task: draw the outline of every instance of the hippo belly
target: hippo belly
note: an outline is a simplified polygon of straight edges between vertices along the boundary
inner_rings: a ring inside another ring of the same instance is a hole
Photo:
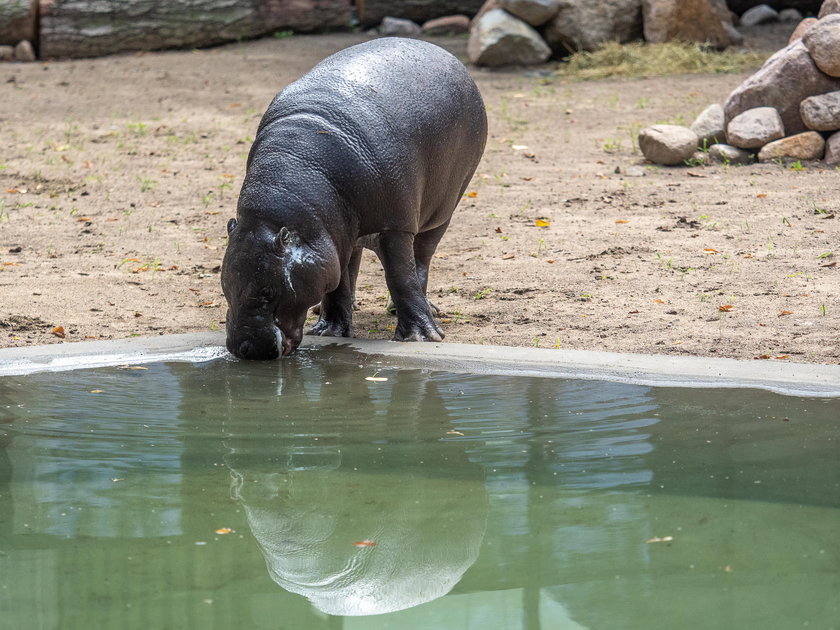
[[[486,114],[480,93],[463,65],[449,53],[431,43],[399,38],[385,38],[348,48],[328,58],[276,96],[262,118],[249,157],[235,218],[227,224],[230,237],[222,268],[222,283],[229,307],[227,322],[228,347],[237,357],[266,359],[293,352],[300,342],[308,308],[321,302],[320,318],[310,334],[352,336],[352,304],[362,245],[370,245],[379,254],[397,315],[395,339],[440,341],[443,337],[425,297],[430,260],[481,157],[487,134]],[[276,339],[278,326],[283,336],[279,348]]]

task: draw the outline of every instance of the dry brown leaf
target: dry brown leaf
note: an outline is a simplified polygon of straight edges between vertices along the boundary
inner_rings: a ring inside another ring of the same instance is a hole
[[[726,312],[731,312],[734,306],[730,305],[722,305],[718,307],[719,311]]]
[[[62,326],[57,326],[53,328],[51,332],[53,335],[63,339],[64,338],[66,337],[65,330]]]
[[[550,221],[549,221],[545,219],[536,219],[534,224],[538,227],[548,227],[551,225]]]

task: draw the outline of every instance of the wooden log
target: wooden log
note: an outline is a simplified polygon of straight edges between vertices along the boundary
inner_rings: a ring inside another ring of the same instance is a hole
[[[15,45],[24,39],[34,43],[36,38],[36,32],[37,0],[0,0],[0,45]]]
[[[40,52],[42,58],[89,57],[125,51],[207,46],[244,38],[254,38],[282,28],[303,31],[347,25],[351,18],[351,0],[40,0]]]
[[[430,19],[456,14],[464,14],[471,16],[478,12],[485,0],[356,0],[356,7],[359,21],[366,26],[378,25],[384,17],[389,16],[410,19],[420,24]]]

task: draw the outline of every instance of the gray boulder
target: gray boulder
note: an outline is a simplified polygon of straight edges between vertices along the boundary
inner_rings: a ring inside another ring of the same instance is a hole
[[[728,144],[714,144],[709,147],[708,153],[711,160],[727,164],[743,165],[752,163],[755,157],[753,153]]]
[[[642,23],[641,0],[601,0],[597,2],[584,2],[577,0],[560,0],[555,17],[547,23],[544,33],[545,39],[554,50],[560,52],[590,51],[596,50],[608,42],[626,43],[642,37]]]
[[[718,104],[712,104],[700,113],[690,127],[691,130],[696,133],[699,139],[699,146],[709,146],[721,142],[725,140],[725,132],[723,107]]]
[[[751,8],[744,12],[740,19],[740,25],[747,27],[755,26],[766,23],[779,21],[780,17],[779,13],[767,4],[762,4]]]
[[[540,26],[546,23],[557,13],[560,4],[560,0],[500,0],[500,6],[513,15],[521,19],[530,25],[535,26]]]
[[[840,131],[831,135],[826,141],[824,157],[825,164],[833,165],[840,164]]]
[[[840,14],[830,14],[821,19],[803,34],[802,41],[817,67],[823,72],[832,77],[840,77]]]
[[[778,17],[779,21],[784,22],[801,22],[804,18],[801,12],[796,9],[792,8],[787,8],[789,9],[784,9],[779,12]]]
[[[759,152],[758,159],[762,162],[783,158],[811,160],[818,160],[823,157],[825,148],[825,140],[816,130],[807,132],[784,138],[766,144]]]
[[[10,61],[14,59],[14,47],[7,45],[0,45],[0,61]]]
[[[698,146],[698,135],[686,127],[671,125],[657,124],[646,128],[641,131],[638,138],[639,146],[645,158],[654,163],[665,165],[679,165],[692,158]]]
[[[808,128],[819,131],[831,131],[840,130],[840,91],[837,91],[811,97],[804,99],[800,105],[800,112],[803,120]]]
[[[742,149],[754,149],[759,148],[768,143],[784,137],[785,131],[781,116],[774,107],[758,107],[744,112],[732,119],[727,126],[727,135],[728,143]]]
[[[419,35],[422,31],[422,27],[411,20],[387,16],[382,21],[378,29],[380,34],[384,36],[405,36],[410,37]]]
[[[467,49],[470,60],[477,65],[495,66],[510,65],[530,65],[542,63],[550,56],[551,50],[534,28],[501,9],[492,9],[479,18],[472,27]]]
[[[729,14],[721,11],[720,4],[711,0],[642,0],[642,9],[644,24],[644,35],[647,42],[660,43],[675,40],[693,42],[708,43],[718,48],[725,48],[733,43],[733,38],[729,33],[725,25],[728,21],[730,27]]]
[[[840,79],[829,76],[819,70],[810,56],[801,39],[772,55],[763,66],[730,94],[724,106],[725,118],[727,124],[735,117],[750,109],[767,106],[777,109],[783,121],[785,131],[791,135],[806,131],[807,127],[802,120],[799,107],[802,100],[810,96],[840,90]]]

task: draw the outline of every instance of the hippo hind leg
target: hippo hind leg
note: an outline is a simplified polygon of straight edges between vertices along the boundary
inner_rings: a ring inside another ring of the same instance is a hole
[[[360,266],[363,248],[357,246],[353,251],[347,267],[343,272],[339,285],[335,290],[325,296],[317,309],[319,320],[307,333],[311,335],[349,337],[353,336],[352,327],[352,312],[357,309],[355,297],[355,286]]]
[[[430,303],[427,299],[425,293],[428,277],[428,266],[437,244],[446,228],[446,224],[438,228],[416,236],[402,232],[384,232],[380,234],[379,244],[381,261],[385,270],[386,281],[397,313],[397,323],[394,340],[401,341],[442,341],[444,333],[434,320]]]

